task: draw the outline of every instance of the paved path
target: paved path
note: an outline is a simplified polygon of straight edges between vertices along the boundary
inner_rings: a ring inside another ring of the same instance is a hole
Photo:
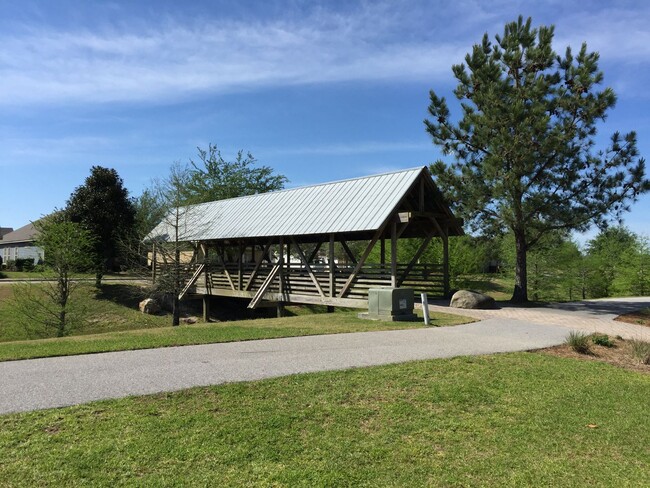
[[[600,332],[614,336],[619,335],[627,339],[635,338],[650,341],[650,327],[626,323],[612,320],[619,315],[650,307],[650,297],[636,297],[630,298],[602,299],[563,303],[551,303],[544,307],[522,308],[507,306],[497,310],[469,310],[453,309],[443,305],[430,305],[430,311],[458,314],[468,316],[482,320],[487,319],[512,319],[532,323],[554,325],[569,329],[583,331],[589,333]]]
[[[424,359],[518,351],[551,346],[564,342],[567,330],[563,327],[549,326],[509,319],[489,319],[479,322],[452,327],[326,335],[144,350],[6,362],[0,363],[0,413],[32,410],[83,403],[95,400],[178,390],[195,386],[261,379],[298,373],[351,368]]]
[[[77,404],[96,400],[184,389],[189,387],[260,379],[298,373],[343,369],[424,359],[527,350],[546,347],[563,343],[569,329],[650,340],[650,328],[613,321],[614,317],[622,313],[650,306],[649,298],[597,300],[551,305],[541,308],[523,308],[505,307],[499,310],[481,311],[460,310],[432,304],[431,310],[472,316],[482,321],[453,327],[327,335],[132,351],[7,362],[0,362],[0,414]]]

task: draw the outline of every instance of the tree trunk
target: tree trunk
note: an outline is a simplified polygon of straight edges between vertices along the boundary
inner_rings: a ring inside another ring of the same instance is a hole
[[[528,301],[527,270],[527,245],[524,231],[515,231],[516,256],[515,285],[513,294],[511,301],[515,303],[524,303]]]
[[[178,298],[178,293],[175,293],[173,299],[173,320],[172,325],[175,326],[179,326],[180,324],[180,302]]]
[[[62,309],[59,313],[59,320],[57,328],[57,337],[64,337],[65,333],[66,314],[66,310]]]
[[[99,271],[97,271],[95,277],[95,286],[96,288],[100,288],[101,286],[101,282],[103,277],[103,273]]]

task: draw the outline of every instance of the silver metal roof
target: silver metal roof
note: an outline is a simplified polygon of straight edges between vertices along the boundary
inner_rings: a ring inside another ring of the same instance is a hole
[[[200,204],[181,208],[178,213],[179,241],[197,241],[282,236],[292,236],[369,231],[378,229],[389,216],[418,177],[426,169],[420,167],[412,169],[365,177],[284,190]],[[174,239],[177,213],[173,211],[149,234],[148,239],[159,238]]]

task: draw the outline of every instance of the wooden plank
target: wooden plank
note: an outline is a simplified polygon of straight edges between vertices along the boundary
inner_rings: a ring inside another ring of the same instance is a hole
[[[239,256],[237,261],[238,269],[238,288],[240,291],[243,287],[243,255],[245,251],[245,247],[243,246],[242,242],[239,242],[238,248],[238,252]]]
[[[367,308],[368,304],[367,299],[363,298],[351,298],[321,297],[317,295],[283,294],[272,292],[268,292],[264,294],[263,302],[276,301],[288,303],[314,304],[319,305],[326,305],[351,308]],[[256,292],[240,290],[213,289],[211,295],[214,296],[223,296],[227,297],[251,299],[255,296]],[[197,289],[197,293],[206,294],[204,289]]]

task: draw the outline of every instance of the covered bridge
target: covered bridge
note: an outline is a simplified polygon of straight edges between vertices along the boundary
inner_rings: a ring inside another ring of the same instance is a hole
[[[148,236],[154,241],[153,260],[154,280],[166,260],[160,257],[169,243],[185,242],[191,245],[189,254],[185,254],[186,277],[181,295],[203,296],[207,308],[209,296],[223,296],[249,299],[249,308],[256,308],[262,301],[367,308],[368,289],[380,286],[404,286],[436,296],[444,296],[449,292],[448,237],[463,235],[462,221],[454,217],[426,166],[414,169],[224,200],[185,207],[173,211]],[[397,263],[399,240],[404,238],[422,238],[422,243],[409,262]],[[442,239],[443,259],[438,263],[421,263],[420,258],[433,238]]]

